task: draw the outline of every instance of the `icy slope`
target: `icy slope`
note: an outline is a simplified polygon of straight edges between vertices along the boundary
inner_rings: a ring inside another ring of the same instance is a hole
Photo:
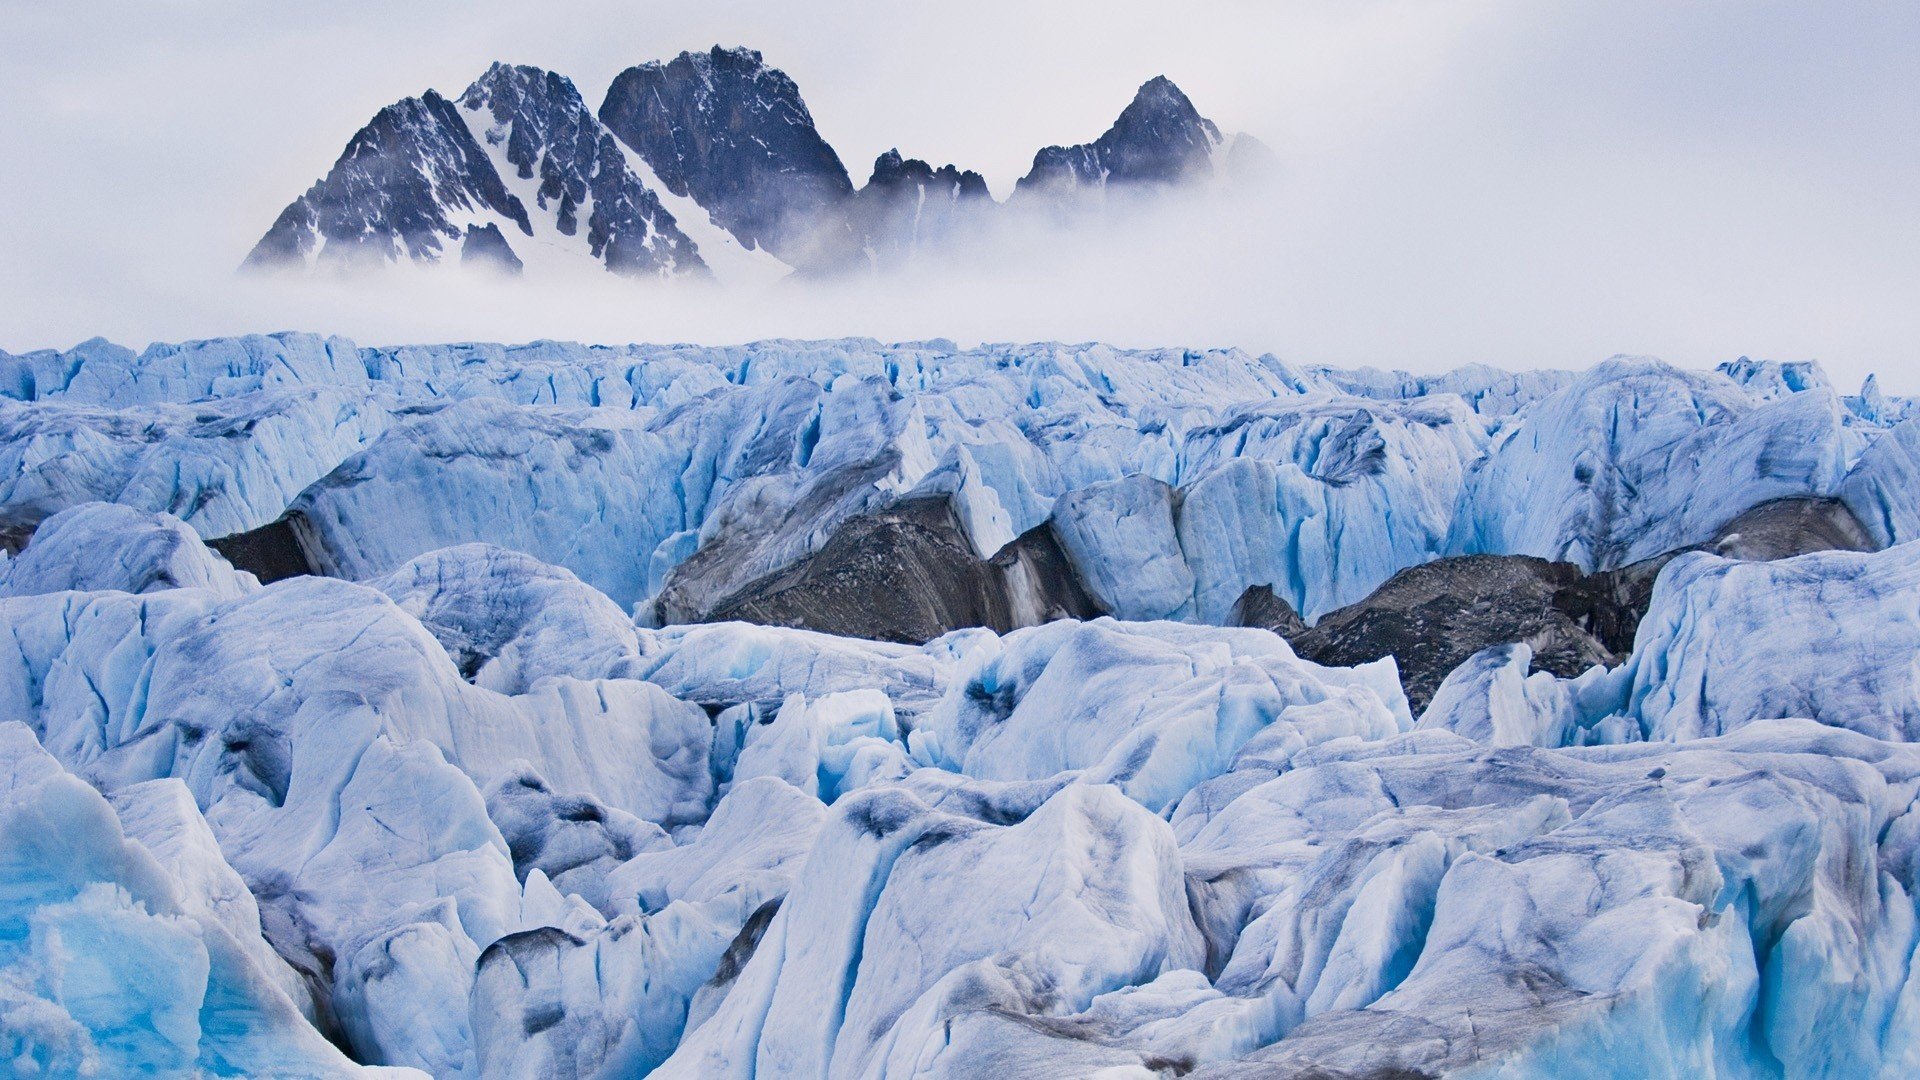
[[[363,1070],[321,1037],[300,1012],[305,991],[262,940],[252,898],[214,847],[205,825],[176,780],[126,788],[112,805],[41,750],[25,725],[0,723],[0,957],[0,1048],[14,1075],[103,1076],[153,1075],[346,1077],[389,1070]]]

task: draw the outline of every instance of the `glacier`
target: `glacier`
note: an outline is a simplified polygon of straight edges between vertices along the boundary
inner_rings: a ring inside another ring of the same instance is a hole
[[[1841,395],[1814,365],[1739,360],[1704,373],[1623,357],[1581,372],[1340,372],[1237,351],[856,340],[699,345],[467,344],[364,348],[340,338],[283,334],[124,349],[99,340],[0,362],[0,1048],[15,1075],[589,1077],[1903,1077],[1920,1072],[1920,561],[1915,410],[1874,383]]]

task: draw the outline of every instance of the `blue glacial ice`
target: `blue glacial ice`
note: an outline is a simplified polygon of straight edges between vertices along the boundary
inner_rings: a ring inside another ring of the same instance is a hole
[[[1920,1074],[1920,558],[1914,410],[1873,385],[1843,397],[1813,365],[1737,362],[1704,374],[1626,358],[1580,373],[1330,371],[1237,352],[847,341],[698,346],[461,345],[363,349],[341,339],[282,335],[125,350],[103,343],[0,359],[0,706],[0,1050],[18,1075],[345,1076],[391,1068],[441,1077],[1323,1076],[1889,1078]],[[1788,495],[1838,498],[1883,548],[1754,562],[1696,549],[1663,564],[1630,651],[1572,678],[1536,669],[1537,640],[1504,641],[1460,664],[1416,715],[1392,657],[1351,667],[1312,663],[1277,633],[1229,624],[1246,589],[1265,584],[1310,621],[1367,595],[1400,569],[1460,554],[1540,555],[1606,571],[1705,544],[1744,510]],[[714,604],[823,552],[842,526],[927,497],[950,501],[966,557],[983,563],[1047,540],[1106,617],[966,628],[908,644],[796,628],[701,620]],[[267,582],[204,544],[274,524],[318,574]]]

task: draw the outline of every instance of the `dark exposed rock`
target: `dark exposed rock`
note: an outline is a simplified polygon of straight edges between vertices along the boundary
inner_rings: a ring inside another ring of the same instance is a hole
[[[519,275],[525,267],[495,223],[488,223],[484,227],[468,224],[461,252],[461,265],[512,275]]]
[[[16,555],[26,548],[38,526],[38,522],[0,526],[0,550],[10,555]]]
[[[1610,650],[1623,655],[1631,650],[1640,620],[1649,606],[1658,574],[1671,560],[1687,551],[1704,550],[1732,559],[1770,561],[1825,550],[1870,551],[1878,547],[1859,520],[1840,500],[1824,497],[1787,497],[1758,504],[1723,525],[1709,543],[1679,550],[1589,577],[1589,591],[1598,598],[1588,622],[1590,631]]]
[[[764,248],[792,266],[804,268],[844,265],[850,252],[848,237],[838,228],[842,206],[853,193],[852,181],[838,156],[819,134],[796,85],[786,74],[766,64],[757,50],[715,48],[703,53],[684,52],[671,61],[646,63],[623,71],[615,79],[598,114],[603,124],[647,162],[662,184],[675,195],[691,197],[747,248]]]
[[[533,235],[525,206],[509,191],[451,101],[431,90],[384,108],[352,138],[328,174],[286,208],[247,258],[245,268],[262,269],[306,266],[314,256],[337,264],[383,263],[397,256],[426,261],[438,260],[445,244],[463,239],[464,232],[450,221],[449,213],[489,212]]]
[[[433,90],[382,109],[352,140],[326,176],[285,209],[243,264],[249,269],[442,261],[457,247],[462,263],[516,272],[527,249],[514,250],[511,235],[578,237],[591,256],[623,276],[708,275],[705,262],[648,182],[686,198],[748,249],[763,249],[800,272],[819,273],[900,266],[921,251],[985,232],[997,206],[980,174],[887,152],[878,159],[867,185],[857,191],[839,156],[819,133],[794,81],[749,48],[715,48],[628,68],[616,77],[596,115],[588,110],[571,80],[542,69],[496,63],[453,102]],[[1159,76],[1144,84],[1107,132],[1088,144],[1044,147],[1015,191],[1059,211],[1079,204],[1081,195],[1112,190],[1156,190],[1223,171],[1229,178],[1271,175],[1272,152],[1245,135],[1227,141],[1171,81]],[[646,167],[630,167],[623,143]]]
[[[1291,641],[1309,628],[1293,606],[1286,600],[1277,596],[1270,585],[1257,585],[1248,588],[1237,601],[1232,613],[1232,625],[1267,629]]]
[[[320,572],[302,544],[291,513],[258,528],[207,541],[209,545],[237,569],[252,573],[263,584],[297,576],[316,575]]]
[[[1472,655],[1491,645],[1524,641],[1533,646],[1535,667],[1571,677],[1594,665],[1616,663],[1619,659],[1586,628],[1602,601],[1577,566],[1525,556],[1473,555],[1444,559],[1400,571],[1364,600],[1326,614],[1311,628],[1290,639],[1298,653],[1318,663],[1346,667],[1392,655],[1414,712],[1423,709],[1447,674]]]
[[[897,642],[921,643],[957,628],[983,626],[1002,632],[1063,617],[1088,618],[1103,613],[1080,585],[1046,525],[1030,530],[988,560],[975,554],[947,498],[918,498],[843,522],[816,553],[739,591],[702,616],[701,621],[740,620]]]
[[[1319,663],[1348,666],[1393,654],[1414,712],[1423,709],[1447,674],[1482,648],[1524,641],[1533,649],[1535,668],[1569,678],[1596,664],[1616,664],[1629,652],[1660,572],[1681,550],[1617,569],[1588,575],[1573,565],[1524,556],[1474,555],[1443,559],[1400,571],[1361,602],[1327,613],[1312,628],[1300,628],[1297,614],[1264,585],[1247,590],[1236,609],[1239,624],[1270,628],[1288,638],[1301,656]],[[1707,550],[1734,559],[1779,559],[1821,550],[1870,550],[1873,545],[1857,519],[1837,499],[1787,498],[1760,504],[1725,524],[1711,543],[1687,550]]]
[[[1214,151],[1222,141],[1218,127],[1200,115],[1184,93],[1162,75],[1146,82],[1112,126],[1094,142],[1070,146],[1048,146],[1037,153],[1029,173],[1017,182],[1015,194],[1047,196],[1070,201],[1079,193],[1108,188],[1163,187],[1212,176]]]

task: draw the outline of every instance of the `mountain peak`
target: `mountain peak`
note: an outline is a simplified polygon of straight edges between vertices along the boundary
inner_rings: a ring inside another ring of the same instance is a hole
[[[1016,184],[1016,192],[1040,192],[1066,198],[1075,192],[1121,185],[1168,185],[1211,175],[1213,153],[1223,140],[1215,123],[1201,116],[1184,91],[1162,74],[1143,83],[1112,125],[1093,143],[1043,148],[1035,157],[1031,172]]]
[[[249,268],[306,266],[315,263],[443,262],[450,247],[459,249],[462,262],[486,263],[517,272],[522,265],[500,225],[529,238],[549,230],[564,239],[550,247],[578,249],[614,273],[646,277],[707,272],[702,259],[671,216],[631,170],[614,139],[592,114],[569,79],[541,68],[495,62],[459,96],[457,105],[433,89],[386,107],[352,138],[328,175],[288,206],[246,260]]]
[[[616,77],[599,112],[600,120],[649,166],[672,195],[691,197],[746,248],[764,248],[795,267],[829,258],[830,238],[820,235],[820,222],[831,221],[854,187],[836,151],[821,137],[795,83],[785,73],[766,64],[757,50],[716,46],[704,53],[684,52],[672,60],[629,67]]]

